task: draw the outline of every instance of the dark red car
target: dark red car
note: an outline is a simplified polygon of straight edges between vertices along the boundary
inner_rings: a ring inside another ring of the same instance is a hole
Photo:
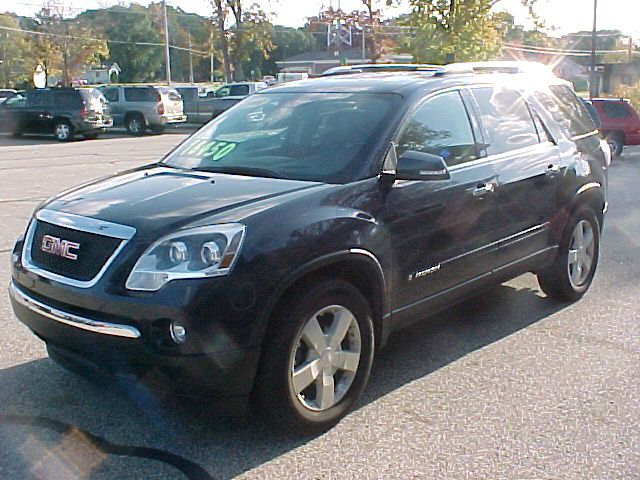
[[[607,140],[610,146],[612,155],[617,157],[621,155],[624,145],[640,145],[640,117],[637,112],[627,99],[602,99],[598,98],[590,101],[599,116],[600,122],[600,131]]]

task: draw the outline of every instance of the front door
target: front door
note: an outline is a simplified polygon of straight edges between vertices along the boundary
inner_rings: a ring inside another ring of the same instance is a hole
[[[21,128],[26,132],[53,132],[52,96],[51,92],[47,90],[34,90],[28,95],[25,108],[22,114],[22,121]]]
[[[404,309],[421,304],[423,300],[491,272],[492,261],[485,248],[492,242],[494,233],[493,224],[495,173],[490,163],[478,158],[478,142],[470,121],[470,115],[458,91],[450,91],[427,98],[410,116],[401,130],[397,143],[397,151],[401,162],[402,153],[408,150],[416,150],[438,155],[444,158],[450,170],[451,179],[426,181],[396,181],[386,197],[383,219],[390,232],[394,262],[393,293],[392,303],[395,310]]]

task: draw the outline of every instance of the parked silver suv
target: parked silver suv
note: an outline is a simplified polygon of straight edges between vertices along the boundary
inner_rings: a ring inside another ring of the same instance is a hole
[[[186,121],[183,106],[183,101],[179,93],[173,88],[162,86],[107,86],[100,89],[109,102],[115,126],[124,126],[131,135],[142,135],[147,128],[154,132],[159,133],[163,131],[167,124],[181,123]]]

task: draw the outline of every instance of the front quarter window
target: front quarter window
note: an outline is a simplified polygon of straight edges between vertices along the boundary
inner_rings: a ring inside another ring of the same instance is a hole
[[[266,93],[251,96],[223,114],[183,144],[163,162],[169,166],[234,174],[335,183],[344,183],[355,180],[371,159],[370,153],[386,124],[385,120],[401,97],[393,94],[329,93]]]

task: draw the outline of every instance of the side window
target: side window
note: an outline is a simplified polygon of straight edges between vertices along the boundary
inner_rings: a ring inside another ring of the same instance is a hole
[[[486,141],[488,143],[487,150],[488,155],[494,155],[537,144],[539,140],[530,112],[522,96],[517,91],[503,88],[485,87],[471,90],[478,104],[481,118],[489,137]]]
[[[621,102],[604,101],[602,104],[602,109],[605,115],[610,118],[629,118],[631,115],[625,103]]]
[[[443,157],[449,166],[471,161],[477,159],[476,143],[474,138],[466,109],[458,92],[450,92],[438,95],[428,100],[415,111],[402,130],[398,144],[398,155],[407,150],[414,150],[437,155]]]
[[[50,107],[50,96],[48,91],[36,91],[38,90],[32,92],[29,96],[27,100],[27,107],[34,107],[38,108],[45,107]]]
[[[536,92],[535,96],[547,109],[561,126],[569,132],[570,136],[576,136],[588,133],[597,129],[595,124],[589,113],[569,86],[555,85],[551,85],[548,92]]]
[[[119,100],[119,90],[116,88],[106,88],[102,90],[102,92],[106,99],[110,102],[118,102]]]
[[[79,108],[84,104],[78,92],[56,92],[54,96],[54,103],[55,107],[62,108]]]
[[[124,88],[124,97],[126,101],[135,102],[153,102],[160,101],[160,97],[158,92],[153,88],[136,88]]]
[[[234,85],[230,87],[229,96],[244,96],[249,95],[249,86],[247,85]]]

